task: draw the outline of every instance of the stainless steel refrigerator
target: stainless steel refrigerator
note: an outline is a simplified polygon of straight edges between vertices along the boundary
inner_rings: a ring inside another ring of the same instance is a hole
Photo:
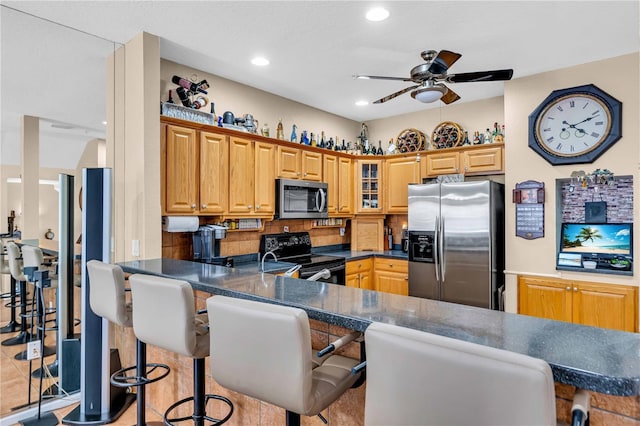
[[[504,282],[504,185],[486,180],[480,181],[410,185],[408,191],[409,269],[409,295],[493,309],[502,309]]]

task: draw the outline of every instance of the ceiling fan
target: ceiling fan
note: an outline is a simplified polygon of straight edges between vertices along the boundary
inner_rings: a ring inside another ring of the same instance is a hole
[[[445,85],[441,81],[449,83],[477,82],[510,80],[513,74],[513,69],[474,72],[455,74],[446,74],[449,68],[463,55],[446,50],[437,51],[433,50],[422,51],[421,56],[426,62],[411,69],[409,78],[365,75],[355,75],[354,78],[363,79],[398,80],[416,83],[416,85],[409,87],[372,102],[378,105],[410,91],[413,98],[424,103],[430,103],[441,99],[444,104],[449,104],[458,100],[461,97]]]

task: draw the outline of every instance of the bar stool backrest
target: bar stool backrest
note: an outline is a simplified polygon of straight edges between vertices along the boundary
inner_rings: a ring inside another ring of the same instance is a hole
[[[3,243],[2,239],[0,239],[0,274],[10,274],[9,263],[8,258],[8,254],[5,253],[5,246]]]
[[[516,353],[397,326],[373,322],[366,330],[365,339],[367,358],[367,378],[365,412],[365,425],[415,424],[444,426],[450,425],[556,425],[555,394],[551,369],[545,361]]]
[[[44,257],[41,249],[37,247],[27,245],[23,245],[22,247],[23,267],[33,267],[40,268],[44,261]]]
[[[21,257],[20,249],[16,244],[12,242],[8,242],[6,247],[9,260],[9,266],[10,272],[13,278],[17,281],[27,281],[27,278],[24,274],[23,263]]]
[[[126,298],[124,273],[119,266],[109,264],[96,260],[91,260],[87,262],[87,268],[90,286],[90,305],[93,312],[97,315],[123,327],[132,327],[131,303],[127,303]]]
[[[211,328],[211,366],[213,378],[221,385],[233,390],[278,406],[295,413],[306,414],[322,397],[322,388],[312,390],[313,384],[310,329],[307,313],[301,309],[220,296],[216,296],[206,299]]]
[[[202,329],[205,324],[196,321],[194,296],[193,291],[189,283],[179,280],[141,274],[136,274],[129,277],[131,287],[133,306],[133,326],[136,337],[143,342],[186,356],[194,358],[203,358],[209,355],[209,344],[208,331]]]

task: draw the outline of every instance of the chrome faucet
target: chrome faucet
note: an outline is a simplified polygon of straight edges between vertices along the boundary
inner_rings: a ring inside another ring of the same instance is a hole
[[[274,251],[273,250],[271,251],[267,251],[263,256],[261,262],[261,271],[259,272],[264,272],[264,262],[267,255],[272,255],[276,263],[278,261],[277,257]]]

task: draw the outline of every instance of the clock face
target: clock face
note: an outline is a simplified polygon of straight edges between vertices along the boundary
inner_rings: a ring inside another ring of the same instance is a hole
[[[536,109],[529,117],[529,147],[535,151],[553,165],[587,163],[593,162],[617,141],[621,138],[621,103],[594,85],[586,85],[577,87],[553,91]]]
[[[536,136],[541,147],[554,155],[570,157],[590,152],[599,146],[606,138],[610,131],[611,125],[611,115],[607,106],[601,100],[594,96],[586,94],[562,96],[547,106],[536,121]]]

